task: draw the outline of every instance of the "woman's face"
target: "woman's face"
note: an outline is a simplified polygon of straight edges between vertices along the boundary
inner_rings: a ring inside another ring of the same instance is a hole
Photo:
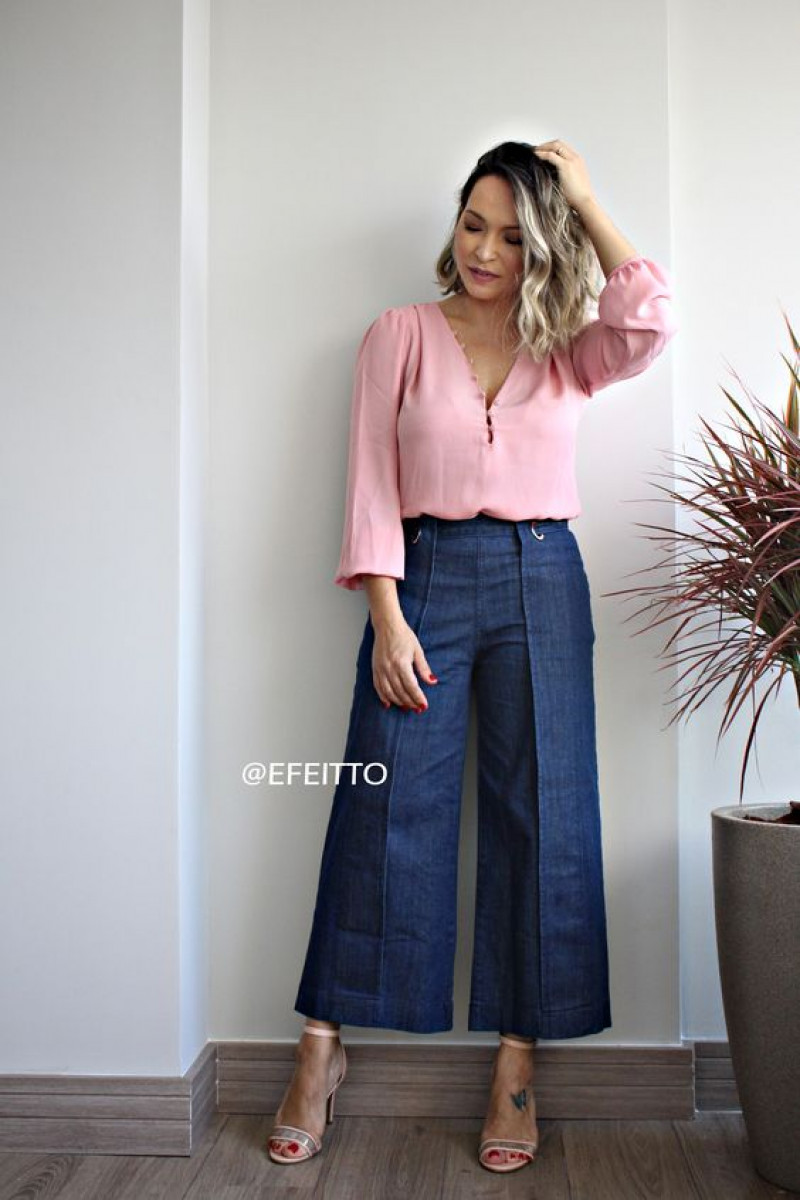
[[[475,184],[457,223],[454,238],[454,259],[466,292],[477,300],[493,301],[516,299],[522,279],[523,250],[512,188],[504,177],[492,175],[481,177]],[[488,273],[486,277],[477,276],[471,268],[479,268]]]

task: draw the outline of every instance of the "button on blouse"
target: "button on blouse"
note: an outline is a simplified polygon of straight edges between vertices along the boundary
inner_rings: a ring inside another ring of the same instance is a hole
[[[334,583],[350,590],[364,589],[364,573],[404,579],[405,561],[403,518],[426,513],[448,519],[468,518],[480,513],[513,520],[553,517],[573,519],[582,513],[575,475],[577,430],[584,403],[595,391],[643,372],[677,331],[671,276],[665,266],[639,255],[616,266],[608,275],[598,299],[598,316],[577,333],[568,347],[538,363],[522,348],[489,408],[464,349],[438,302],[412,304],[386,309],[369,324],[357,351],[351,413],[343,538]]]

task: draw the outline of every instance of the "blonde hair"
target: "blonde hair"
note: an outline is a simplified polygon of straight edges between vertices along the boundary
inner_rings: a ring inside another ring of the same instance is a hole
[[[523,275],[517,302],[509,314],[508,323],[515,322],[517,337],[516,351],[526,347],[536,362],[544,360],[554,349],[564,349],[591,318],[586,306],[597,301],[602,284],[596,252],[577,212],[568,204],[560,190],[557,167],[533,154],[533,145],[505,141],[483,154],[458,195],[458,210],[446,243],[436,262],[436,278],[444,295],[465,292],[453,255],[456,228],[476,181],[487,174],[505,177],[512,188],[523,247]]]

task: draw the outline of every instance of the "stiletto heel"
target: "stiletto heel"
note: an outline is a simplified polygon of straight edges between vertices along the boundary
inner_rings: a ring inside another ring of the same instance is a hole
[[[487,1138],[480,1143],[478,1154],[480,1164],[489,1170],[500,1173],[517,1170],[533,1162],[537,1156],[538,1148],[538,1142],[500,1138]],[[524,1155],[523,1161],[505,1161],[495,1164],[485,1161],[484,1155],[493,1150],[507,1151]],[[526,1041],[507,1035],[500,1034],[500,1041],[518,1048],[529,1048],[536,1044],[536,1039]]]
[[[305,1161],[319,1153],[322,1148],[322,1142],[309,1131],[298,1127],[281,1123],[274,1126],[269,1137],[267,1147],[270,1160],[279,1163],[289,1163]],[[347,1058],[345,1048],[341,1044],[342,1056],[342,1069],[336,1082],[326,1098],[326,1125],[333,1123],[335,1094],[345,1077],[347,1069]],[[273,1149],[272,1142],[287,1141],[296,1149],[302,1147],[306,1153],[300,1154],[284,1155]],[[306,1024],[303,1031],[316,1036],[339,1037],[339,1030],[322,1028]]]

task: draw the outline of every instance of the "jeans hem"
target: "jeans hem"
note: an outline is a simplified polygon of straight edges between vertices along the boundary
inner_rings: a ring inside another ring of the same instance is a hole
[[[393,1029],[416,1033],[449,1032],[453,1027],[453,1017],[452,1006],[446,1002],[420,1010],[379,997],[362,995],[328,992],[307,988],[300,988],[293,1010],[309,1018],[351,1025]]]
[[[513,1014],[500,1012],[496,1007],[474,1004],[469,1007],[468,1030],[473,1031],[512,1029],[521,1037],[531,1037],[552,1040],[582,1037],[598,1033],[612,1025],[609,1005],[598,1009],[594,1004],[547,1012],[532,1016],[530,1012],[521,1018],[515,1018]]]

